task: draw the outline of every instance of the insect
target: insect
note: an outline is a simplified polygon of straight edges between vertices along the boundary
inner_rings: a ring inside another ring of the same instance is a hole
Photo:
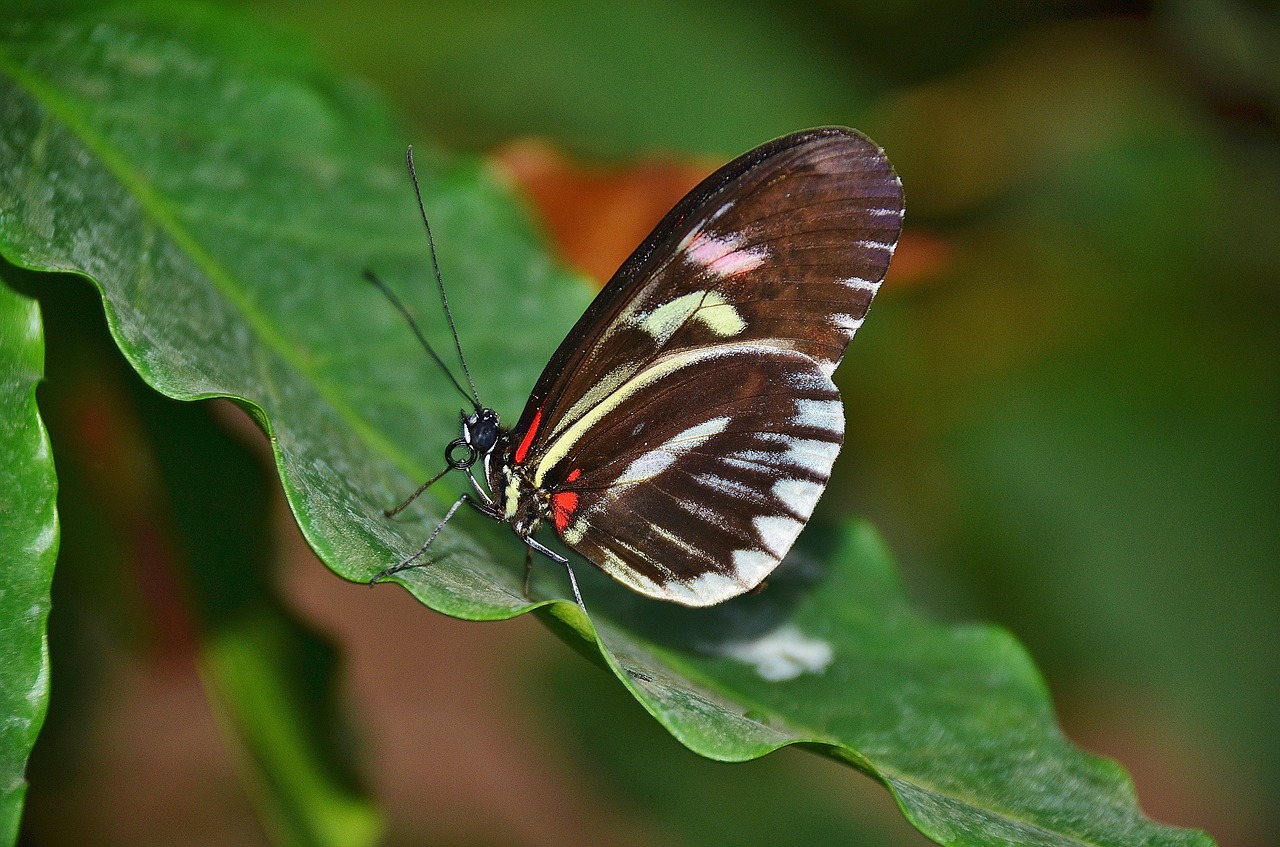
[[[544,527],[614,579],[647,596],[695,607],[713,605],[754,589],[779,565],[815,509],[843,440],[843,406],[832,376],[884,277],[900,235],[904,207],[901,183],[880,147],[854,129],[826,127],[789,134],[751,150],[707,177],[671,210],[610,280],[551,357],[514,428],[504,428],[496,411],[481,404],[453,331],[469,392],[452,375],[395,295],[369,272],[365,273],[406,317],[423,345],[472,406],[445,452],[446,467],[388,515],[394,515],[449,471],[464,471],[472,489],[457,499],[418,552],[376,576],[373,583],[415,565],[463,503],[511,527],[526,549],[525,593],[534,551],[566,566],[579,605],[582,599],[569,561],[534,537]],[[435,264],[435,251],[409,149],[408,162]],[[437,263],[436,279],[450,328],[454,329]]]

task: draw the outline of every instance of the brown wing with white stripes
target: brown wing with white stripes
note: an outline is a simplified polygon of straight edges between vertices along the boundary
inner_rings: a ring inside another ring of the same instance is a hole
[[[708,605],[751,589],[777,564],[811,514],[842,440],[843,418],[838,394],[830,379],[884,276],[901,228],[902,188],[880,148],[854,130],[827,128],[787,136],[746,154],[715,173],[681,201],[628,260],[566,338],[542,375],[515,430],[507,462],[550,495],[556,506],[553,522],[566,542],[613,576],[644,593],[691,605]]]
[[[901,184],[881,149],[863,135],[848,128],[828,127],[788,135],[748,152],[711,175],[679,202],[624,264],[567,335],[538,380],[512,437],[517,446],[529,435],[534,454],[615,388],[660,355],[709,343],[749,339],[806,353],[830,373],[840,360],[884,276],[901,229],[903,205]]]
[[[566,542],[615,578],[644,594],[694,606],[712,605],[752,589],[776,567],[808,520],[827,480],[843,438],[843,410],[833,382],[805,355],[746,343],[705,347],[661,360],[628,385],[624,402],[592,422],[563,460],[574,480],[556,485],[556,496],[576,496],[575,508],[555,521]]]

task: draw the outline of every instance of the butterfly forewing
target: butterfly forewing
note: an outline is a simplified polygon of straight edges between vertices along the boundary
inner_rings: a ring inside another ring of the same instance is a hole
[[[747,153],[710,176],[678,203],[618,271],[567,336],[538,381],[515,432],[527,432],[537,411],[543,412],[537,438],[544,440],[583,410],[582,397],[593,397],[661,352],[730,338],[755,339],[804,351],[830,371],[840,359],[884,275],[901,227],[902,187],[880,148],[859,133],[843,128],[824,128],[786,136]]]
[[[568,544],[613,576],[645,594],[696,606],[719,602],[755,587],[782,558],[813,511],[843,438],[843,413],[831,376],[883,279],[901,228],[902,186],[878,146],[851,129],[829,128],[793,134],[756,149],[714,173],[676,206],[620,269],[565,340],[541,376],[514,431],[505,463],[550,499],[552,524]]]

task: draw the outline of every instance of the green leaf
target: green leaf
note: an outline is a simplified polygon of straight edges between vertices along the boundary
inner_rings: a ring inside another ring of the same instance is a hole
[[[784,749],[768,756],[730,766],[693,756],[629,699],[630,693],[616,685],[614,678],[561,652],[519,667],[522,689],[531,691],[525,708],[539,722],[539,735],[550,735],[594,785],[606,786],[609,802],[630,819],[657,818],[671,842],[700,847],[765,847],[778,844],[915,846],[926,842],[897,814],[891,798],[882,794],[879,784],[837,771],[841,765],[820,763],[802,750]]]
[[[44,719],[48,703],[49,667],[46,633],[50,589],[60,536],[55,500],[57,484],[48,437],[36,406],[35,389],[44,372],[44,341],[39,309],[36,303],[16,294],[0,282],[0,427],[0,640],[5,646],[0,661],[0,845],[15,843],[26,790],[24,774],[28,757]]]
[[[75,791],[75,763],[84,761],[85,685],[101,691],[102,637],[145,666],[159,652],[193,661],[244,783],[244,792],[275,844],[357,847],[377,842],[383,822],[351,760],[356,753],[338,679],[341,668],[334,645],[280,605],[272,567],[279,558],[274,470],[218,425],[213,413],[236,414],[213,405],[174,402],[143,385],[120,357],[102,322],[98,292],[77,283],[39,291],[50,358],[40,399],[59,461],[59,511],[64,528],[59,549],[59,591],[49,644],[58,666],[50,699],[56,708],[45,721],[40,747],[28,767],[32,792],[22,835],[41,839]],[[50,278],[0,263],[0,273],[25,292],[37,289]],[[75,636],[88,616],[96,637]]]
[[[79,272],[100,286],[115,341],[146,381],[174,398],[233,397],[250,409],[270,435],[289,502],[310,544],[337,574],[362,581],[417,548],[442,513],[439,500],[419,502],[405,519],[389,521],[380,513],[441,465],[440,448],[456,434],[460,399],[428,365],[391,309],[358,280],[363,267],[375,268],[406,296],[433,338],[447,338],[433,303],[426,250],[408,186],[397,164],[403,144],[378,97],[330,75],[297,46],[235,17],[195,8],[127,6],[87,18],[9,23],[0,54],[0,251],[26,267]],[[1207,844],[1208,837],[1146,821],[1119,766],[1081,754],[1061,737],[1041,681],[1021,647],[1000,630],[932,625],[907,608],[887,554],[870,528],[810,532],[765,593],[699,612],[654,603],[627,592],[578,560],[578,571],[592,619],[569,601],[563,573],[539,562],[531,604],[521,595],[522,551],[510,533],[463,514],[438,539],[430,566],[404,573],[406,587],[431,608],[470,619],[500,619],[532,610],[612,670],[678,739],[704,756],[729,761],[754,758],[786,744],[809,743],[883,781],[920,831],[946,844]],[[516,414],[541,365],[590,297],[586,286],[553,268],[509,194],[479,160],[419,155],[420,172],[463,339],[483,398],[508,416]]]

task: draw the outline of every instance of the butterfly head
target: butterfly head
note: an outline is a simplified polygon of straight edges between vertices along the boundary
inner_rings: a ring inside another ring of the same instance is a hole
[[[472,448],[480,455],[486,455],[493,451],[501,435],[500,420],[498,415],[493,409],[482,408],[469,415],[464,411],[462,415],[462,434],[463,442]]]

